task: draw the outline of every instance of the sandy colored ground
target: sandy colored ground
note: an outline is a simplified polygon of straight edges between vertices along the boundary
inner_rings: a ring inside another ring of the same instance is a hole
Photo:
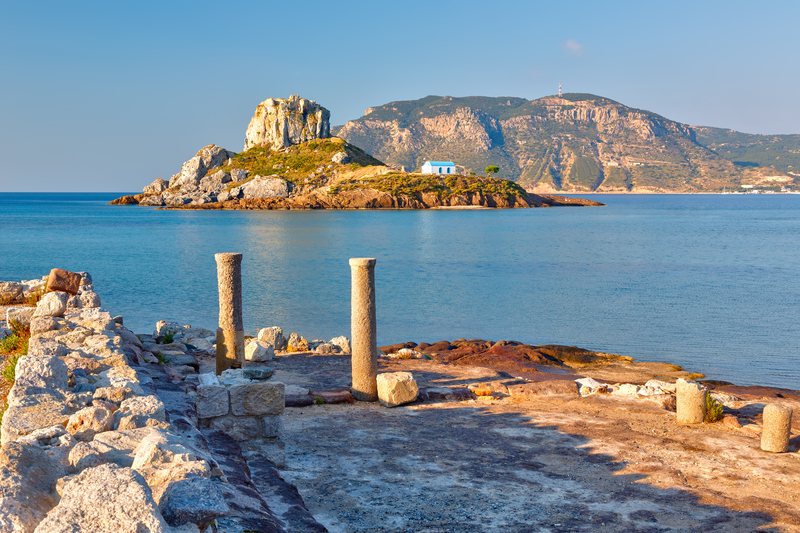
[[[287,408],[285,418],[287,468],[281,472],[289,483],[296,484],[314,516],[332,532],[390,531],[459,532],[517,531],[521,532],[602,531],[627,532],[685,531],[800,531],[800,438],[795,430],[788,454],[770,454],[759,450],[758,416],[766,401],[790,404],[795,412],[794,428],[800,428],[800,401],[790,395],[768,391],[735,404],[735,413],[747,427],[739,429],[720,424],[677,426],[675,415],[654,401],[605,395],[584,397],[546,397],[524,400],[509,395],[498,399],[409,405],[392,409],[365,403]],[[348,388],[349,382],[349,356],[278,356],[273,362],[278,380],[312,389]],[[465,386],[475,383],[490,383],[499,390],[510,376],[487,368],[458,366],[421,360],[381,360],[379,372],[411,370],[421,386]],[[633,365],[621,365],[620,375],[643,378]],[[594,373],[607,378],[615,374],[607,367]]]

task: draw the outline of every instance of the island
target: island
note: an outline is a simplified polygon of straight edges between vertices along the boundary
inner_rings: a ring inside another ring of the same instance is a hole
[[[244,151],[236,153],[215,145],[206,146],[182,165],[181,170],[167,181],[160,177],[145,187],[142,194],[125,196],[112,201],[110,205],[136,205],[175,209],[423,209],[436,208],[520,208],[562,206],[603,206],[600,202],[585,199],[530,193],[514,181],[483,176],[422,174],[387,165],[347,141],[330,135],[329,111],[316,102],[293,95],[288,99],[270,98],[259,104],[247,128]]]

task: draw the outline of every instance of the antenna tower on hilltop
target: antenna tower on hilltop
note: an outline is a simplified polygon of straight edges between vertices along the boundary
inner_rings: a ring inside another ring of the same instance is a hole
[[[562,91],[561,82],[559,82],[559,91],[558,95],[560,99],[562,96]]]

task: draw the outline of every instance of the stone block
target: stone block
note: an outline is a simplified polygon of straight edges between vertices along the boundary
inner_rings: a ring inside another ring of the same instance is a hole
[[[231,412],[235,415],[242,416],[253,416],[276,415],[283,413],[285,402],[285,384],[278,382],[263,381],[254,383],[250,382],[241,383],[231,386],[230,391]]]
[[[139,396],[126,399],[120,405],[119,410],[114,413],[114,427],[119,428],[123,418],[136,417],[140,419],[153,419],[159,422],[163,422],[166,420],[165,407],[162,401],[155,396]],[[135,427],[141,427],[137,422]]]
[[[18,282],[0,282],[0,304],[4,304],[13,302],[19,299],[23,294],[23,285]]]
[[[30,331],[31,336],[35,336],[48,331],[58,330],[59,326],[57,321],[51,317],[39,316],[31,319],[29,323]]]
[[[57,389],[62,391],[67,389],[68,383],[68,373],[66,365],[56,356],[44,356],[29,355],[20,357],[17,363],[15,371],[15,387],[28,387],[51,388]]]
[[[316,403],[318,398],[322,400],[322,403],[329,404],[340,404],[344,403],[355,404],[355,398],[349,389],[334,389],[332,390],[313,390],[309,391],[308,396],[312,398]]]
[[[394,407],[412,402],[417,399],[419,390],[416,382],[410,372],[394,372],[392,373],[385,373],[377,375],[378,395],[378,399],[381,404],[387,407]]]
[[[201,384],[197,389],[195,398],[196,406],[196,410],[198,418],[208,418],[222,416],[228,414],[229,410],[229,396],[226,387],[218,384],[204,385]]]
[[[263,431],[262,436],[266,438],[280,438],[283,432],[284,426],[283,416],[279,415],[275,415],[273,416],[267,416],[262,418]]]
[[[53,268],[50,272],[47,283],[46,292],[57,292],[55,291],[65,292],[71,295],[77,294],[81,285],[82,277],[80,274],[57,268]]]
[[[216,519],[230,514],[230,509],[216,483],[209,479],[201,477],[193,476],[170,483],[161,496],[159,503],[159,508],[166,522],[172,526],[182,526],[188,524],[197,525],[202,532]]]
[[[238,442],[243,442],[258,438],[262,435],[261,420],[253,417],[239,417],[231,415],[226,416],[209,419],[209,428],[216,429],[225,432],[232,438]]]

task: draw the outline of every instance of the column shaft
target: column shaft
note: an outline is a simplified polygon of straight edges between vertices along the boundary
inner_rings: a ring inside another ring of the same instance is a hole
[[[352,379],[352,394],[358,401],[377,401],[377,352],[376,311],[374,269],[376,260],[371,258],[352,258],[349,262],[351,269],[352,280],[351,297],[351,328],[352,344],[351,349]]]

